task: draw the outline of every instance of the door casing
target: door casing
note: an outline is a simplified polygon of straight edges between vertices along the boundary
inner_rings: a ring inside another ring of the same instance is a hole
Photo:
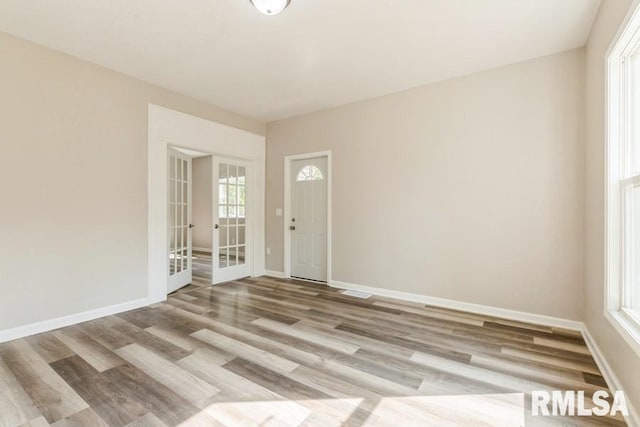
[[[147,301],[150,305],[167,299],[168,268],[168,258],[167,254],[168,240],[167,190],[168,174],[167,159],[169,146],[196,150],[218,156],[244,159],[253,163],[254,183],[253,205],[255,212],[264,212],[265,204],[265,190],[266,140],[263,136],[155,105],[149,103],[148,156],[148,219],[147,242],[148,258]],[[254,215],[252,224],[253,248],[252,276],[262,276],[265,271],[265,215]]]
[[[296,160],[310,159],[314,158],[323,157],[327,157],[327,174],[326,178],[327,188],[327,251],[326,259],[327,263],[327,285],[331,284],[332,278],[331,274],[332,270],[332,262],[331,260],[332,246],[332,151],[328,151],[314,152],[295,155],[285,156],[284,161],[284,263],[284,274],[285,278],[291,278],[291,243],[292,231],[288,229],[292,219],[291,195],[291,190],[292,162]]]

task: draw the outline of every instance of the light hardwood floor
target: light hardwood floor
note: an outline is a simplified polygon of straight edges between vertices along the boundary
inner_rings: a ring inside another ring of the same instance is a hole
[[[530,394],[532,390],[584,390],[589,394],[607,387],[579,333],[527,324],[376,297],[363,300],[342,295],[339,291],[317,284],[268,278],[246,279],[217,286],[209,286],[207,256],[199,253],[194,283],[170,296],[168,302],[0,345],[0,426],[175,426],[246,426],[281,425],[418,426],[475,425],[498,426],[536,425],[624,425],[622,418],[530,417]]]

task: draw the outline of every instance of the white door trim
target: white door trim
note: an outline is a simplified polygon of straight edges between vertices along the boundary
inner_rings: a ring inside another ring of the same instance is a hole
[[[284,259],[284,278],[291,278],[291,232],[288,225],[291,223],[291,165],[293,161],[298,160],[322,157],[327,157],[327,175],[326,179],[327,183],[327,284],[331,283],[332,279],[331,273],[332,269],[331,255],[332,249],[332,151],[325,151],[285,156],[284,161]]]
[[[251,276],[263,276],[265,269],[265,219],[264,215],[265,197],[265,163],[266,141],[264,136],[255,134],[155,105],[149,103],[148,156],[148,298],[150,304],[166,300],[168,275],[168,257],[166,251],[168,245],[167,184],[168,180],[167,162],[168,146],[188,148],[217,156],[238,158],[253,162],[254,175],[253,180],[253,205],[255,214],[252,220],[253,240]]]

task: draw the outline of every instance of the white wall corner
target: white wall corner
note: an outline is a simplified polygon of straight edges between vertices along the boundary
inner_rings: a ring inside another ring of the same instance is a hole
[[[58,318],[22,326],[11,329],[0,331],[0,343],[6,342],[49,331],[65,327],[132,310],[150,305],[148,298],[143,298],[128,302],[100,308]]]
[[[591,353],[610,390],[615,393],[617,391],[624,390],[618,378],[602,352],[585,324],[583,324],[581,331],[587,346]],[[640,427],[640,416],[629,400],[628,396],[625,392],[625,397],[629,412],[629,416],[624,419],[630,427]]]

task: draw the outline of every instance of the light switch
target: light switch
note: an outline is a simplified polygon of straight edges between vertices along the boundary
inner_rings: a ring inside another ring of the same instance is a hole
[[[276,211],[276,216],[280,217],[283,216],[283,210],[281,208],[277,208]]]

